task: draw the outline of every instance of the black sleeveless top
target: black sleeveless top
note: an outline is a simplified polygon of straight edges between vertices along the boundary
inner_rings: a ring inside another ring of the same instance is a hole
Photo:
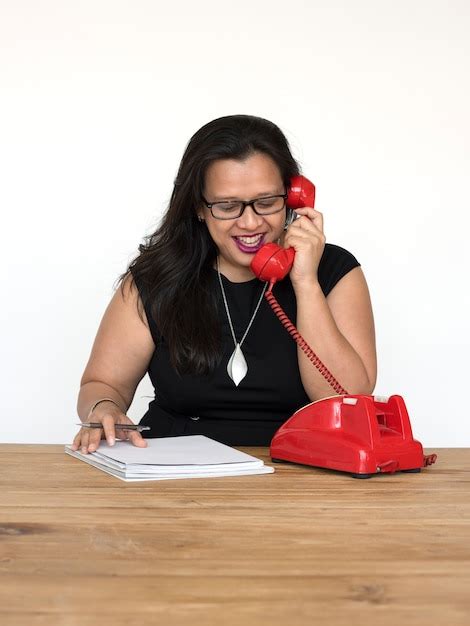
[[[222,332],[223,357],[220,364],[212,374],[205,376],[179,375],[170,364],[168,346],[160,334],[147,305],[146,313],[150,329],[156,348],[148,367],[148,373],[155,390],[155,395],[140,423],[151,426],[151,430],[143,433],[148,437],[171,436],[186,434],[203,434],[229,445],[268,445],[276,429],[299,408],[310,402],[302,385],[298,366],[297,345],[284,328],[264,298],[241,348],[248,366],[248,373],[237,387],[227,374],[227,363],[234,349],[234,344],[223,301],[216,271],[213,270],[213,288],[218,295],[218,306]],[[222,275],[224,287],[237,341],[243,336],[265,285],[256,278],[242,283],[232,283]],[[325,298],[343,276],[359,264],[353,255],[341,247],[327,243],[318,268],[318,278]],[[296,324],[296,300],[291,281],[287,278],[273,286],[273,293],[290,320]]]

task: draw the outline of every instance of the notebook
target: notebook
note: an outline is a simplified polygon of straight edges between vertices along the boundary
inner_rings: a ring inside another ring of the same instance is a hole
[[[185,436],[147,439],[147,448],[139,448],[126,441],[118,441],[111,447],[103,440],[96,452],[85,454],[72,450],[70,445],[65,446],[66,453],[118,478],[128,482],[185,478],[235,476],[274,473],[274,468],[267,466],[259,459],[202,435],[189,435]]]

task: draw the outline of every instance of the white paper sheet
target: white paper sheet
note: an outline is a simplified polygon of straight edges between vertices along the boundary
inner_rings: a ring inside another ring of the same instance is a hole
[[[171,437],[147,439],[147,448],[139,448],[126,441],[117,441],[114,446],[109,446],[105,441],[101,442],[96,454],[101,455],[122,463],[129,464],[134,463],[141,464],[178,466],[185,465],[212,465],[226,463],[252,462],[259,460],[254,457],[204,436],[200,435],[188,435],[190,436]]]
[[[79,451],[72,451],[70,446],[65,446],[66,453],[125,481],[161,480],[166,479],[244,475],[274,473],[274,468],[264,465],[262,460],[201,435],[147,439],[148,448],[137,448],[127,441],[118,442],[112,447],[105,442],[101,443],[98,451],[84,455]]]

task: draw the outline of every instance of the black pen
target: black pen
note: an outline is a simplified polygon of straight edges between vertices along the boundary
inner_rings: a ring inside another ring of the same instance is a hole
[[[113,427],[117,430],[123,430],[136,431],[140,432],[150,430],[150,426],[146,426],[131,424],[116,423]],[[75,424],[82,427],[87,428],[104,428],[102,423],[89,422],[85,423]]]

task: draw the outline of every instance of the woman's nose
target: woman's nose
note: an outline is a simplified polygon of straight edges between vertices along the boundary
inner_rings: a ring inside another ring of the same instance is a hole
[[[238,220],[238,225],[242,228],[250,230],[256,228],[256,226],[260,225],[262,221],[262,216],[257,215],[256,213],[251,205],[247,205],[242,215]]]

